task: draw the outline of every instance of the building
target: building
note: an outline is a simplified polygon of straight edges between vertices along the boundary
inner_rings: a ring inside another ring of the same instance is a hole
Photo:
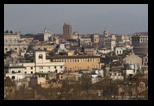
[[[114,47],[116,46],[116,40],[111,38],[112,37],[102,37],[100,40],[100,44],[101,46],[105,46],[105,48],[110,49],[112,51],[114,51]]]
[[[95,34],[92,35],[92,41],[94,44],[98,44],[99,42],[99,35],[95,33]]]
[[[43,43],[39,43],[41,44],[37,44],[34,46],[34,50],[42,50],[47,51],[51,51],[57,46],[55,44],[51,44],[47,43],[49,44]]]
[[[149,54],[148,53],[148,41],[144,41],[146,42],[139,43],[138,45],[134,46],[134,48],[133,49],[135,54],[141,56]]]
[[[142,57],[142,65],[144,66],[148,66],[148,54],[143,56]]]
[[[142,65],[142,58],[137,55],[135,55],[133,51],[129,54],[129,55],[124,58],[123,60],[125,64],[137,64]]]
[[[132,45],[135,46],[143,42],[148,42],[148,35],[138,34],[136,34],[132,36]]]
[[[80,35],[76,32],[73,32],[73,36],[72,39],[78,40],[79,36]]]
[[[86,55],[94,55],[94,47],[90,46],[84,46],[83,49],[84,53],[86,53]]]
[[[35,36],[35,40],[44,41],[49,41],[53,35],[51,32],[50,32],[45,28],[43,32],[44,33],[39,33],[36,35]]]
[[[39,73],[48,73],[52,72],[61,73],[65,70],[65,62],[51,62],[50,60],[46,59],[46,52],[44,51],[35,51],[35,58],[34,62],[17,63],[11,64],[6,68],[5,66],[6,75],[15,80],[17,80],[25,78],[26,76],[30,76],[33,75],[33,74],[38,72]]]
[[[106,27],[103,33],[103,36],[106,37],[108,37],[108,33],[106,29]]]
[[[116,57],[118,55],[122,55],[123,54],[123,50],[125,50],[125,48],[123,47],[115,47],[114,50]]]
[[[72,37],[72,26],[69,24],[64,23],[63,28],[63,35],[65,39],[65,40],[73,38]]]
[[[61,56],[47,57],[50,58],[52,62],[64,62],[65,64],[65,69],[69,71],[72,71],[86,69],[90,70],[97,69],[101,69],[102,65],[100,62],[100,56],[90,56],[84,55],[80,56],[81,55],[77,56]]]
[[[107,54],[111,52],[111,50],[106,48],[98,48],[98,53],[101,54]]]
[[[92,42],[91,37],[86,37],[84,36],[80,38],[80,47],[86,45],[91,46],[92,44]]]
[[[135,74],[137,70],[139,73],[141,70],[142,62],[142,58],[137,55],[136,55],[132,52],[130,55],[126,56],[123,60],[124,64],[131,64],[127,66],[130,66],[127,68],[128,72],[129,74],[129,72],[132,73],[134,72],[132,71],[133,69]],[[134,67],[134,69],[131,68],[130,70],[129,67]],[[126,72],[127,72],[127,71],[126,70]],[[128,75],[128,74],[127,73],[127,75]]]
[[[17,34],[4,33],[4,53],[6,53],[12,51],[10,52],[15,52],[19,55],[22,53],[26,53],[27,47],[28,49],[29,43],[25,40],[23,38],[23,41],[20,37],[20,34],[17,33]]]

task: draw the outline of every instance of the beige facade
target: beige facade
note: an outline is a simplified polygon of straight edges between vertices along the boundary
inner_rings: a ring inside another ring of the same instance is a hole
[[[100,58],[100,56],[60,56],[58,57],[51,57],[51,60],[54,62],[65,62],[65,64],[66,70],[73,71],[82,69],[86,69],[93,70],[94,68],[97,69],[95,68],[101,69]]]
[[[133,53],[131,53],[131,54],[124,58],[123,61],[127,64],[135,64],[142,65],[142,58],[137,55],[136,55]]]
[[[28,47],[28,45],[26,44],[5,44],[4,47],[4,53],[7,53],[9,51],[13,51],[18,53],[18,54],[22,53],[26,53],[26,51]]]
[[[26,53],[26,51],[28,47],[29,44],[27,40],[25,39],[20,39],[20,34],[14,34],[4,33],[4,53],[8,53],[6,52],[11,51],[17,52],[17,54],[24,53]]]
[[[94,47],[84,47],[84,52],[88,55],[94,55]]]
[[[45,50],[49,51],[53,50],[56,46],[57,45],[44,44],[37,44],[39,45],[35,45],[35,50],[39,49],[40,50]]]
[[[94,34],[92,38],[93,38],[93,43],[98,44],[99,42],[99,35],[98,34]]]
[[[80,43],[81,47],[83,45],[91,45],[92,43],[91,37],[81,37],[80,39]]]

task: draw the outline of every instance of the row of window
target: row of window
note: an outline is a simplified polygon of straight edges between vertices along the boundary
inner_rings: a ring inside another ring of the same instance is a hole
[[[71,70],[75,70],[77,67],[76,66],[71,68],[69,69]],[[98,68],[96,64],[93,68],[97,69]],[[79,69],[84,69],[82,67],[78,67],[78,68]],[[88,67],[87,65],[87,69],[90,69],[89,65]]]
[[[8,48],[5,48],[5,50],[8,50]],[[14,48],[14,50],[17,50],[17,48]],[[23,49],[26,50],[26,48]]]
[[[97,62],[101,59],[55,59],[52,61],[57,62]]]
[[[43,69],[43,66],[39,66],[39,69]],[[54,66],[55,70],[57,67],[58,66]],[[64,66],[60,66],[61,70],[63,67]],[[33,67],[30,67],[31,70],[33,70]],[[50,69],[50,66],[48,66],[48,69]],[[26,67],[25,70],[27,69]]]
[[[58,71],[56,68],[55,72],[57,73]],[[13,74],[17,72],[13,71],[12,71]],[[33,71],[29,72],[32,74],[33,74]],[[19,69],[18,73],[22,72],[20,71]],[[38,72],[42,72],[44,71],[40,71]],[[50,71],[51,70],[47,71],[50,72]],[[24,73],[27,74],[27,72]],[[61,71],[62,71],[62,70],[61,69]]]

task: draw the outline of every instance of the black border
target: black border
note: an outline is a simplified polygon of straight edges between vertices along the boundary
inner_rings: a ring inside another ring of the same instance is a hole
[[[81,105],[105,105],[106,103],[110,103],[114,105],[118,105],[120,103],[125,105],[126,104],[130,105],[131,104],[135,105],[135,102],[129,101],[109,101],[111,100],[103,101],[87,101],[87,103],[85,99],[85,101],[81,100],[82,101],[76,101],[76,104],[75,101],[58,101],[60,100],[52,101],[31,101],[29,100],[25,102],[25,104],[21,103],[24,102],[25,101],[21,100],[22,102],[18,101],[18,102],[13,100],[14,101],[3,101],[4,105],[5,104],[9,102],[12,105],[16,105],[16,103],[20,102],[19,103],[19,105],[31,105],[28,103],[36,103],[34,104],[38,105],[42,102],[45,102],[41,105],[47,105],[45,104],[52,105]],[[101,0],[96,1],[96,0],[94,1],[82,1],[78,4],[82,3],[80,4],[104,4],[109,3],[110,5],[111,1],[110,0],[106,1],[108,0],[99,1]],[[53,0],[52,3],[53,4],[72,4],[77,3],[77,5],[79,1],[57,1]],[[145,105],[143,104],[144,102],[146,106],[147,105],[149,100],[152,101],[152,99],[150,97],[154,96],[152,94],[152,92],[149,93],[149,98],[148,100],[142,101],[137,101],[137,106],[138,105],[139,105],[138,103],[141,103],[141,105]],[[12,2],[10,1],[5,1],[6,4],[14,4],[23,3],[20,1],[18,2],[13,0]],[[129,3],[126,1],[124,1],[120,2],[115,0],[115,1],[113,0],[112,3],[113,4],[119,4],[123,3],[124,4]],[[140,1],[142,0],[139,1],[140,3],[133,1],[134,3],[132,4],[148,4],[147,1]],[[4,88],[5,87],[1,86],[2,87],[1,91],[2,97],[1,95],[1,100],[4,100],[4,95],[2,94],[4,94],[3,90],[4,92]],[[152,81],[150,77],[152,77],[151,75],[154,75],[154,74],[152,74],[153,70],[151,69],[150,70],[149,75],[150,75],[149,77],[150,80],[148,81]],[[1,84],[5,82],[4,81],[3,75],[1,72],[1,82],[2,80]],[[149,67],[150,69],[151,67],[152,63],[152,58],[153,60],[152,56],[150,59],[151,59],[149,63]],[[1,51],[5,50],[3,49],[4,47],[3,48],[4,40],[3,42],[1,41],[2,44],[0,45],[2,46],[1,48],[2,50]],[[152,37],[151,33],[152,32],[148,31],[149,32],[149,36]],[[37,1],[37,3],[35,3],[35,0],[34,3],[35,4],[41,3],[39,2],[41,1]],[[5,38],[2,37],[4,33],[0,36],[3,38],[1,38],[2,40]],[[148,45],[152,46],[152,44],[153,46],[152,41],[149,42],[152,43]],[[0,7],[4,9],[4,4]],[[148,53],[152,55],[152,50]],[[153,86],[150,86],[151,92],[153,89],[151,87]],[[3,57],[1,60],[3,64]],[[48,2],[44,4],[49,4]],[[0,70],[3,71],[3,70],[4,69]],[[94,2],[96,3],[91,3]],[[2,9],[1,10],[4,12]],[[153,47],[148,47],[151,48]],[[127,2],[125,3],[123,2]],[[12,104],[13,102],[14,104]],[[58,3],[59,2],[61,3]],[[39,104],[36,104],[37,103]],[[64,104],[65,103],[67,104]],[[95,104],[92,104],[93,103]]]

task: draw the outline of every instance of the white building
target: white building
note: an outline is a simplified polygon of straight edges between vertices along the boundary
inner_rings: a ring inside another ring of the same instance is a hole
[[[9,77],[16,80],[24,78],[28,75],[29,76],[35,73],[35,72],[39,72],[40,74],[40,72],[45,73],[53,72],[60,73],[64,71],[65,69],[65,63],[63,62],[50,62],[50,60],[47,60],[46,57],[46,52],[44,51],[36,51],[35,54],[35,62],[27,63],[20,63],[10,64],[7,71],[6,76],[10,76]]]
[[[124,77],[121,72],[117,71],[113,72],[110,72],[110,78],[113,80],[124,80]]]
[[[106,48],[100,48],[102,49],[98,49],[98,53],[105,54],[107,54],[111,52],[111,50]]]
[[[126,50],[126,48],[122,47],[116,47],[115,46],[114,51],[117,57],[117,55],[119,55],[123,54],[123,50]]]

